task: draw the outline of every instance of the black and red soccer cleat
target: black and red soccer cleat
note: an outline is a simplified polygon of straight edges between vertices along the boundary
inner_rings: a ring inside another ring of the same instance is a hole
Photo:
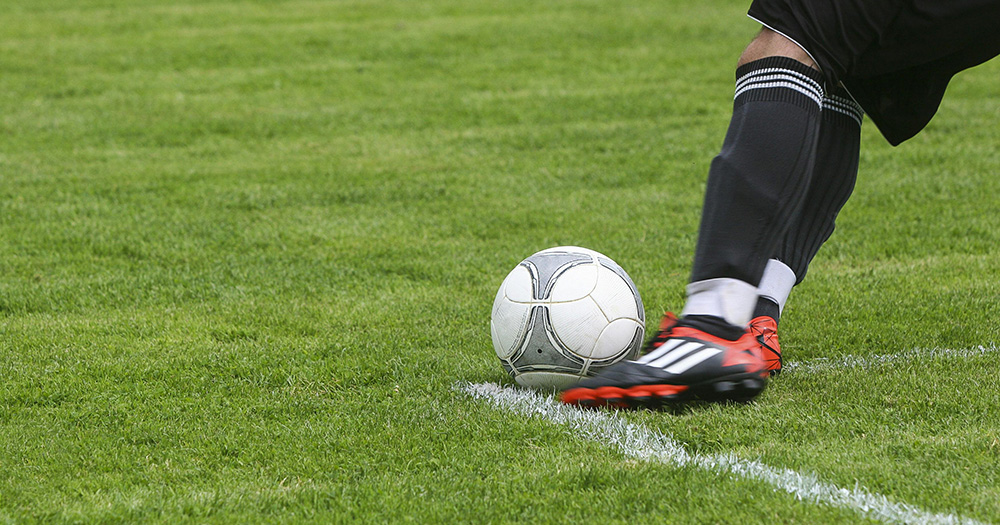
[[[635,361],[625,361],[615,364],[563,391],[559,397],[563,403],[590,407],[609,406],[621,408],[658,407],[665,403],[681,402],[690,400],[746,402],[756,397],[765,387],[768,375],[758,342],[748,330],[735,340],[729,340],[711,335],[668,314],[655,337],[648,343],[645,354]]]
[[[758,342],[765,365],[771,376],[777,375],[781,371],[782,365],[782,359],[780,346],[777,333],[777,322],[771,316],[759,316],[750,321],[748,330]]]

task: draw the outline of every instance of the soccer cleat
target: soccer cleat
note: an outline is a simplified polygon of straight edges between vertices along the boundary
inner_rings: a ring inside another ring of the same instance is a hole
[[[665,313],[661,320],[660,326],[658,331],[652,339],[648,341],[642,350],[640,355],[644,355],[659,347],[669,338],[672,330],[680,320],[671,312],[665,312]]]
[[[647,352],[637,360],[619,362],[563,391],[560,396],[561,402],[583,406],[610,406],[622,408],[648,407],[655,408],[662,404],[690,400],[747,402],[756,397],[765,387],[768,373],[761,355],[760,346],[754,336],[747,330],[736,342],[716,337],[668,316],[661,325],[661,329],[647,346]]]
[[[760,316],[753,319],[748,326],[748,330],[755,339],[759,345],[765,365],[771,376],[777,375],[781,371],[782,365],[782,359],[780,346],[777,333],[777,325],[776,320],[768,316]]]

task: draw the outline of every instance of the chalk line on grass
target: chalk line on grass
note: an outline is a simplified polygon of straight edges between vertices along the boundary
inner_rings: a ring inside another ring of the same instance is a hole
[[[821,481],[814,476],[790,470],[766,465],[758,461],[741,459],[733,454],[703,454],[691,453],[681,444],[659,432],[627,421],[616,412],[584,410],[559,403],[552,395],[545,395],[532,391],[489,383],[461,383],[456,385],[457,389],[498,408],[528,417],[538,417],[565,427],[575,436],[607,445],[629,458],[678,466],[690,465],[703,469],[767,483],[804,501],[852,510],[866,517],[894,523],[977,524],[981,522],[952,514],[932,513],[909,504],[891,501],[886,496],[857,487],[850,489]]]
[[[802,361],[791,361],[784,364],[782,368],[783,372],[787,371],[804,372],[818,372],[844,368],[866,368],[901,361],[942,357],[967,358],[1000,353],[1000,349],[996,346],[980,346],[974,348],[960,349],[935,348],[929,349],[914,349],[892,354],[882,354],[866,356],[850,355],[827,358],[818,358]]]

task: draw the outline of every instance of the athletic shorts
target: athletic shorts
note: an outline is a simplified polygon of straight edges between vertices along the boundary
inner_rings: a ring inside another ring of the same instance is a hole
[[[937,111],[949,81],[956,73],[984,62],[1000,54],[1000,0],[753,0],[748,14],[751,18],[792,40],[808,52],[832,86],[841,81],[891,144],[896,145],[910,138],[923,129]]]

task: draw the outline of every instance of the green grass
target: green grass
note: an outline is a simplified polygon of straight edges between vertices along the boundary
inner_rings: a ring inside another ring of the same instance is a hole
[[[639,286],[650,318],[682,305],[707,168],[728,122],[734,59],[756,31],[740,2],[465,1],[4,1],[0,7],[0,378],[0,522],[149,522],[857,522],[857,513],[802,501],[764,486],[691,468],[637,463],[543,421],[496,411],[453,390],[456,381],[507,381],[492,351],[488,329],[489,307],[500,281],[521,258],[551,245],[576,244],[603,251],[625,267]],[[805,283],[794,292],[782,327],[782,344],[790,360],[996,345],[1000,323],[1000,94],[996,90],[999,62],[957,76],[935,122],[918,138],[892,149],[867,124],[858,189]],[[876,366],[783,375],[752,406],[707,408],[678,414],[635,413],[626,418],[672,436],[693,451],[727,453],[809,473],[844,487],[859,485],[926,510],[1000,522],[1000,402],[995,354],[964,359],[928,358]]]

